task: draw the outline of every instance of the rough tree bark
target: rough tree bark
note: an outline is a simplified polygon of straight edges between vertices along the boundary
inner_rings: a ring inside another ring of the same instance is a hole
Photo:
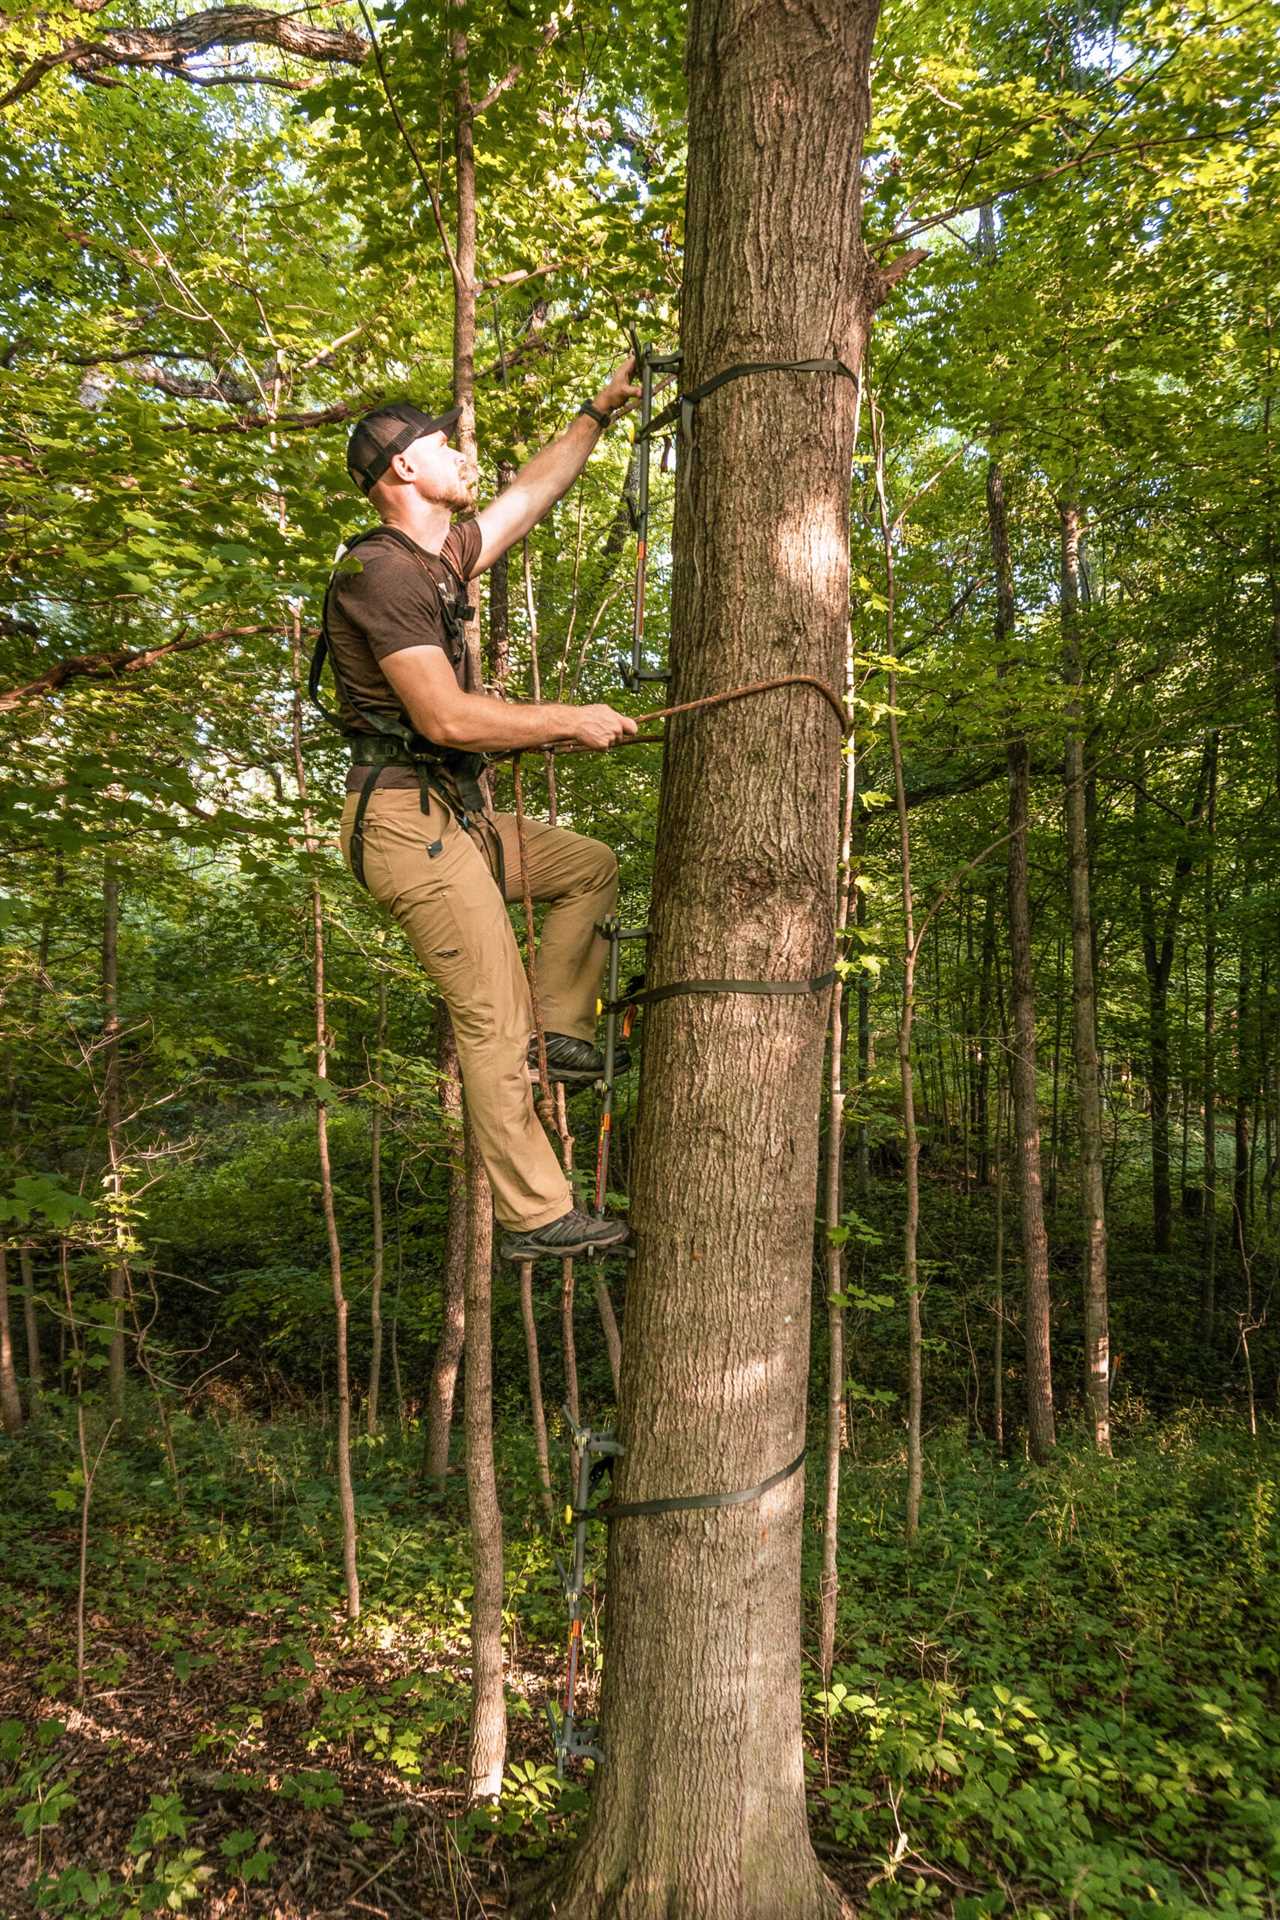
[[[750,1487],[790,1462],[804,1442],[825,998],[678,995],[649,1010],[631,1213],[637,1248],[625,1319],[617,1495],[622,1501]],[[618,1520],[610,1542],[600,1770],[584,1845],[565,1872],[552,1910],[571,1919],[815,1920],[840,1910],[808,1840],[800,1714],[800,1550],[804,1484],[797,1473],[760,1498],[733,1507]],[[739,360],[837,356],[856,372],[877,292],[860,240],[859,168],[875,7],[871,0],[692,0],[688,19],[689,159],[682,379],[687,390]],[[700,406],[678,470],[673,609],[675,700],[715,693],[770,674],[809,672],[838,687],[848,613],[848,498],[856,393],[842,377],[770,374],[735,381]],[[673,721],[667,741],[651,913],[650,980],[808,979],[832,965],[840,723],[810,689],[793,689]]]
[[[1078,506],[1070,500],[1060,505],[1061,549],[1061,615],[1065,676],[1070,692],[1070,724],[1065,753],[1065,818],[1071,906],[1074,1053],[1079,1131],[1079,1186],[1083,1247],[1083,1286],[1086,1386],[1097,1450],[1110,1453],[1108,1284],[1101,1098],[1097,1038],[1089,854],[1086,810],[1082,708],[1084,665],[1079,626],[1080,588],[1080,531]]]
[[[1020,1200],[1025,1287],[1025,1335],[1028,1442],[1033,1460],[1044,1462],[1056,1444],[1051,1371],[1051,1304],[1047,1234],[1045,1230],[1037,1091],[1035,1012],[1028,863],[1030,792],[1029,752],[1025,737],[1014,731],[1008,740],[1009,825],[1007,899],[1010,946],[1010,1012],[1012,1031],[1010,1086],[1015,1128],[1015,1156]],[[1002,468],[994,458],[988,464],[987,503],[996,587],[996,634],[1001,674],[1008,671],[1007,653],[1014,636],[1016,621],[1013,576]]]

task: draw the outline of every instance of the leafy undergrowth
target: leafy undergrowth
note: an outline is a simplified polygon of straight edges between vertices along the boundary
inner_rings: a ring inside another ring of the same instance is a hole
[[[417,1436],[358,1445],[364,1616],[354,1629],[342,1623],[336,1516],[322,1435],[301,1423],[263,1428],[238,1415],[175,1422],[181,1502],[138,1422],[108,1447],[95,1487],[87,1601],[85,1699],[74,1702],[79,1488],[75,1430],[53,1415],[0,1458],[0,1915],[266,1917],[478,1915],[508,1911],[511,1882],[563,1846],[581,1819],[585,1790],[555,1782],[541,1704],[557,1684],[564,1621],[528,1457],[518,1443],[504,1457],[512,1740],[505,1795],[496,1812],[466,1815],[463,1804],[468,1678],[465,1504],[456,1478],[436,1497],[416,1478]],[[948,1438],[936,1441],[921,1539],[909,1553],[900,1541],[898,1463],[847,1461],[841,1545],[843,1603],[832,1692],[807,1682],[813,1827],[827,1864],[868,1914],[978,1916],[1275,1915],[1280,1876],[1277,1447],[1185,1422],[1135,1438],[1112,1464],[1065,1454],[1045,1473],[996,1464]]]
[[[1280,1544],[1275,1434],[1260,1442],[1186,1417],[1119,1449],[1114,1462],[1067,1456],[1042,1473],[1002,1466],[944,1443],[920,1543],[907,1553],[897,1533],[897,1484],[875,1468],[848,1474],[841,1533],[842,1610],[831,1691],[810,1687],[811,1725],[826,1752],[814,1775],[829,1838],[861,1856],[874,1855],[863,1910],[878,1915],[1019,1916],[1267,1916],[1280,1910]]]

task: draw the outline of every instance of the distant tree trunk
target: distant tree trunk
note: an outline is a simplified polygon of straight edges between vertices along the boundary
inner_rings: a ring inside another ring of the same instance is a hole
[[[676,995],[648,1010],[631,1213],[637,1248],[625,1315],[618,1500],[752,1488],[796,1458],[805,1428],[825,996]],[[583,1847],[566,1871],[555,1910],[560,1920],[827,1919],[841,1904],[819,1869],[807,1829],[800,1715],[802,1482],[798,1475],[735,1507],[617,1520],[611,1529],[600,1767]],[[735,361],[835,355],[857,372],[874,297],[859,239],[859,173],[874,6],[856,1],[692,0],[688,16],[689,154],[682,384],[689,390]],[[724,691],[772,672],[808,672],[838,686],[849,608],[847,520],[855,393],[841,377],[768,374],[736,381],[697,409],[691,451],[678,465],[672,614],[675,700]],[[811,689],[793,689],[675,720],[667,741],[651,911],[650,980],[813,979],[832,965],[841,724]]]
[[[366,1412],[367,1430],[371,1437],[377,1435],[383,1340],[382,1296],[384,1272],[384,1236],[382,1194],[382,1127],[383,1113],[380,1096],[381,1057],[385,1041],[387,1001],[385,976],[379,975],[377,994],[377,1019],[372,1067],[373,1078],[380,1083],[375,1089],[370,1132],[370,1179],[372,1256],[370,1291],[371,1350]]]
[[[1172,1199],[1170,1135],[1169,1131],[1170,1091],[1169,987],[1173,964],[1178,923],[1195,856],[1194,831],[1201,821],[1210,756],[1217,749],[1205,744],[1185,825],[1187,832],[1176,854],[1163,922],[1157,926],[1152,873],[1153,860],[1145,847],[1147,808],[1142,758],[1138,762],[1139,779],[1135,792],[1135,819],[1139,840],[1139,903],[1144,963],[1148,982],[1150,1084],[1152,1156],[1153,1242],[1156,1252],[1169,1253],[1172,1245]]]
[[[1030,793],[1029,753],[1025,737],[1014,733],[1006,746],[1009,775],[1009,827],[1007,887],[1010,952],[1010,1004],[1012,1039],[1010,1080],[1015,1129],[1015,1152],[1020,1200],[1026,1297],[1025,1312],[1026,1389],[1029,1447],[1033,1460],[1044,1462],[1056,1444],[1051,1367],[1051,1304],[1047,1239],[1044,1220],[1037,1085],[1034,986],[1028,868]],[[1002,470],[994,458],[988,465],[987,504],[997,591],[996,630],[1001,672],[1007,671],[1006,652],[1015,632],[1015,602]]]
[[[503,1544],[493,1453],[491,1330],[492,1198],[488,1179],[468,1124],[466,1136],[468,1250],[467,1254],[465,1408],[467,1475],[474,1589],[471,1626],[473,1695],[468,1770],[468,1796],[472,1801],[495,1798],[500,1791],[506,1748],[506,1717],[502,1666]],[[474,369],[476,326],[477,209],[474,134],[465,0],[449,0],[449,48],[453,74],[456,268],[453,325],[454,400],[463,409],[457,444],[475,460]],[[466,634],[473,678],[478,684],[483,678],[478,622],[470,622]]]
[[[510,620],[509,555],[505,552],[494,563],[489,573],[489,621],[487,673],[491,685],[498,691],[505,690],[510,674]],[[515,478],[515,468],[503,461],[497,468],[498,491],[504,491]]]
[[[901,745],[897,719],[898,676],[896,665],[894,539],[885,486],[885,453],[881,417],[873,396],[871,416],[875,445],[875,481],[885,573],[885,654],[889,662],[887,708],[897,824],[903,927],[902,1001],[898,1029],[898,1051],[903,1112],[905,1203],[903,1239],[903,1276],[907,1313],[907,1466],[906,1539],[913,1542],[918,1531],[923,1478],[922,1425],[923,1375],[923,1340],[918,1261],[920,1214],[919,1183],[919,1151],[912,1052],[915,983],[918,949],[915,928],[909,821]]]
[[[531,1418],[538,1464],[542,1503],[548,1520],[552,1518],[553,1506],[548,1437],[542,1390],[539,1347],[533,1297],[533,1262],[521,1262],[519,1268],[519,1284],[522,1320],[525,1336],[530,1389]]]
[[[437,1018],[437,1056],[440,1067],[440,1098],[449,1146],[448,1203],[441,1283],[442,1299],[442,1328],[433,1362],[428,1392],[424,1439],[423,1472],[430,1478],[442,1481],[447,1472],[456,1383],[465,1341],[465,1301],[468,1236],[467,1215],[467,1177],[462,1114],[462,1093],[455,1038],[447,1009],[441,1006]]]
[[[995,1226],[994,1245],[993,1439],[997,1456],[1003,1456],[1005,1443],[1004,1400],[1004,1175],[1005,1162],[1004,1141],[1005,1118],[1003,1053],[997,1055],[996,1082],[996,1125],[993,1158]]]
[[[1238,973],[1236,1017],[1236,1083],[1234,1109],[1234,1152],[1232,1202],[1235,1244],[1242,1271],[1248,1265],[1248,1183],[1250,1148],[1250,1110],[1252,1095],[1251,997],[1252,983],[1251,950],[1246,932],[1241,939]],[[1249,875],[1245,874],[1244,899],[1249,897]]]
[[[1080,1209],[1083,1238],[1083,1284],[1086,1386],[1096,1449],[1110,1453],[1109,1395],[1110,1349],[1101,1095],[1098,1054],[1089,855],[1084,778],[1083,712],[1084,662],[1079,629],[1079,509],[1073,501],[1061,504],[1061,613],[1065,674],[1070,696],[1065,772],[1065,816],[1071,911],[1073,998],[1073,1038],[1078,1116]]]
[[[124,1152],[121,1131],[121,1092],[120,1021],[118,1007],[118,939],[120,891],[119,870],[112,856],[106,857],[103,874],[102,1002],[103,1014],[102,1044],[103,1060],[102,1106],[108,1159],[108,1186],[113,1210],[111,1237],[114,1249],[109,1278],[111,1313],[108,1353],[108,1385],[111,1410],[116,1421],[124,1418],[125,1352],[124,1314],[128,1291],[122,1214]]]
[[[507,1735],[502,1653],[503,1535],[494,1464],[492,1400],[492,1201],[488,1181],[467,1125],[469,1243],[467,1265],[464,1413],[473,1595],[471,1606],[472,1702],[468,1765],[468,1800],[494,1799],[501,1790]]]
[[[864,970],[858,975],[857,996],[857,1123],[855,1129],[855,1162],[858,1193],[865,1198],[869,1187],[870,1175],[869,1132],[867,1119],[872,1063],[872,1047],[870,1005],[871,989],[870,975]],[[866,891],[861,887],[856,890],[854,902],[854,927],[860,932],[866,928],[868,909]]]
[[[335,1380],[337,1404],[336,1473],[342,1531],[342,1555],[347,1619],[354,1622],[360,1616],[360,1590],[357,1559],[357,1532],[351,1462],[351,1403],[348,1349],[348,1304],[345,1296],[329,1146],[327,1094],[322,1091],[314,1102],[322,1207],[326,1233],[335,1324]],[[313,877],[310,890],[312,945],[312,978],[317,1082],[327,1083],[330,1039],[327,1017],[325,962],[325,923],[319,880]],[[295,777],[302,810],[304,847],[311,862],[318,858],[319,845],[310,808],[302,742],[301,676],[302,672],[300,618],[293,615],[293,666],[292,737]]]
[[[989,1100],[990,1064],[993,1052],[992,1017],[992,983],[995,947],[995,892],[989,892],[985,900],[981,954],[981,967],[977,1019],[978,1030],[976,1041],[978,1051],[973,1083],[974,1091],[972,1125],[976,1141],[976,1183],[985,1188],[990,1180]]]
[[[839,1590],[838,1541],[840,1458],[845,1438],[845,1244],[842,1230],[844,1161],[846,1138],[844,1071],[845,1035],[845,980],[838,976],[831,993],[828,1063],[828,1123],[825,1176],[825,1201],[828,1352],[822,1569],[819,1600],[820,1670],[826,1687],[831,1683]],[[856,797],[856,755],[852,730],[845,746],[835,933],[838,956],[845,950],[853,877],[853,826]],[[847,651],[845,683],[850,715],[853,711],[853,652],[851,635]]]
[[[1054,1034],[1051,1061],[1051,1112],[1049,1162],[1046,1200],[1052,1218],[1056,1218],[1056,1213],[1061,1149],[1061,1060],[1064,1007],[1065,944],[1061,936],[1058,941],[1054,991]]]
[[[27,1363],[28,1413],[34,1417],[41,1397],[43,1384],[43,1370],[36,1293],[31,1253],[29,1247],[23,1246],[19,1251],[20,1270],[22,1282]]]
[[[1216,848],[1216,807],[1219,737],[1216,731],[1210,738],[1210,756],[1207,779],[1204,909],[1205,933],[1202,1096],[1203,1116],[1203,1144],[1200,1331],[1202,1344],[1208,1346],[1213,1340],[1216,1314],[1217,1083],[1216,1060],[1216,973],[1217,949]]]
[[[21,1429],[23,1424],[23,1412],[15,1368],[11,1330],[8,1279],[7,1250],[0,1244],[0,1424],[5,1432],[15,1436]]]
[[[428,1397],[423,1463],[426,1476],[441,1480],[447,1471],[456,1378],[465,1339],[466,1262],[470,1231],[470,1174],[464,1143],[462,1086],[456,1044],[447,1010],[440,1007],[437,1034],[441,1108],[458,1147],[451,1153],[442,1294],[442,1331],[434,1361]],[[476,328],[476,198],[474,136],[465,17],[458,0],[450,0],[449,48],[453,72],[455,191],[453,338],[453,399],[462,410],[457,432],[458,447],[476,461],[477,451],[474,413],[474,363]],[[466,641],[472,682],[479,684],[484,674],[478,618],[466,623]]]
[[[603,1263],[596,1263],[592,1271],[593,1289],[606,1347],[615,1401],[621,1396],[621,1336]]]

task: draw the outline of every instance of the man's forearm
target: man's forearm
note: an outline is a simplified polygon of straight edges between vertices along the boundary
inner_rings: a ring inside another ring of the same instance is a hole
[[[512,703],[484,695],[460,693],[445,715],[410,712],[416,727],[437,744],[466,751],[479,752],[538,747],[569,738],[573,735],[574,708],[556,703]]]

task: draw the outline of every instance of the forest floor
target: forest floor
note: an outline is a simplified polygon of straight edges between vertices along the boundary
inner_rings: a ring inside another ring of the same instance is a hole
[[[558,1681],[564,1618],[528,1458],[517,1439],[504,1449],[511,1737],[506,1793],[497,1809],[467,1814],[461,1802],[468,1692],[466,1506],[458,1479],[433,1496],[417,1476],[417,1436],[358,1444],[363,1618],[353,1629],[342,1621],[336,1512],[321,1429],[299,1422],[269,1425],[213,1408],[173,1423],[180,1501],[159,1450],[139,1429],[113,1434],[94,1483],[86,1596],[83,1704],[76,1705],[76,1624],[81,1486],[75,1423],[51,1413],[0,1460],[0,1915],[13,1920],[39,1913],[121,1920],[155,1911],[279,1920],[503,1914],[518,1883],[571,1840],[586,1805],[586,1782],[556,1783],[541,1705]],[[1113,1463],[1067,1446],[1047,1471],[996,1461],[955,1433],[934,1435],[922,1535],[912,1551],[900,1541],[901,1465],[872,1417],[845,1465],[841,1549],[843,1596],[833,1689],[804,1676],[813,1832],[826,1864],[868,1914],[982,1916],[1219,1915],[1274,1920],[1280,1909],[1280,1444],[1190,1414],[1122,1432]],[[586,1620],[589,1687],[600,1655],[596,1605]]]

